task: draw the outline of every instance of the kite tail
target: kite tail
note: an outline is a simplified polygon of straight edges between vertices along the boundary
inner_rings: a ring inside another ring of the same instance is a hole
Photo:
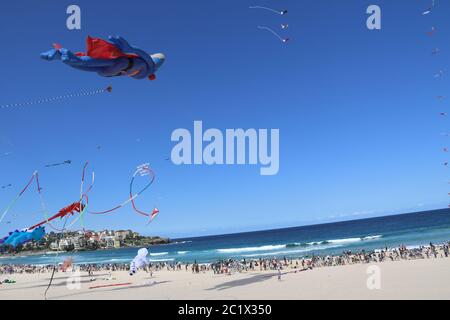
[[[280,14],[281,16],[282,12],[282,11],[275,10],[271,8],[260,6],[250,6],[249,9],[261,9],[273,12],[274,13]]]
[[[265,30],[269,31],[271,33],[279,39],[280,41],[284,42],[287,40],[283,38],[280,35],[270,28],[265,26],[258,26],[258,29]]]
[[[155,174],[154,173],[151,169],[148,168],[142,169],[142,168],[135,171],[137,172],[134,173],[130,183],[130,197],[122,203],[110,209],[103,211],[98,211],[96,212],[92,211],[88,211],[90,214],[99,215],[111,213],[123,207],[129,203],[131,202],[134,210],[140,214],[145,216],[149,216],[149,214],[142,212],[138,210],[137,209],[134,203],[134,200],[138,197],[150,187],[153,183],[155,178]],[[143,187],[140,191],[135,194],[133,194],[133,187],[136,175],[137,176],[140,172],[141,174],[143,170],[147,174],[151,174],[152,176],[148,184]]]
[[[135,199],[152,185],[155,179],[155,174],[150,168],[146,167],[144,168],[138,169],[133,176],[133,177],[130,183],[130,197],[132,205],[133,208],[135,212],[141,215],[149,217],[151,216],[151,213],[146,213],[137,209],[137,208],[134,201]],[[152,176],[150,180],[150,183],[146,185],[143,189],[133,196],[133,185],[136,175],[140,173],[141,175],[144,174],[149,174]]]
[[[0,109],[3,109],[19,107],[24,107],[39,104],[52,102],[60,100],[78,97],[95,95],[104,93],[109,92],[107,93],[112,92],[112,88],[113,87],[109,86],[107,88],[87,91],[57,96],[24,102],[11,104],[6,104],[0,105]]]
[[[55,266],[54,264],[52,274],[50,280],[50,281],[45,291],[44,295],[44,299],[47,300],[47,293],[50,288],[51,287],[55,272],[57,267],[55,263]]]

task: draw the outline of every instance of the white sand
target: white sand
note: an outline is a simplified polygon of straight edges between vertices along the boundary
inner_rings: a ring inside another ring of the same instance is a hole
[[[81,273],[81,288],[70,290],[66,287],[67,274],[58,273],[47,295],[48,299],[226,299],[421,299],[450,299],[450,258],[388,262],[376,264],[361,264],[333,267],[327,267],[283,275],[280,282],[277,278],[277,271],[259,271],[228,275],[214,275],[211,271],[204,274],[193,274],[189,271],[161,271],[154,273],[153,278],[142,270],[132,277],[125,272],[112,273],[116,280],[101,280],[108,275],[96,273],[96,281],[90,282],[87,273]],[[17,284],[0,284],[0,299],[42,299],[50,277],[49,273],[43,274],[29,274],[1,276],[0,280],[15,279]],[[368,290],[367,285],[367,268],[374,265],[379,266],[381,273],[381,290]],[[123,287],[89,289],[90,286],[105,285],[130,282],[133,284]],[[153,285],[147,284],[156,281]]]

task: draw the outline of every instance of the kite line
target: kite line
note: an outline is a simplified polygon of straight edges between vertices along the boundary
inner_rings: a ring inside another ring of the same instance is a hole
[[[38,104],[53,102],[60,100],[78,97],[89,96],[105,93],[111,93],[112,91],[112,86],[108,86],[107,88],[74,93],[63,95],[47,98],[43,98],[41,99],[18,103],[0,105],[0,109],[6,109],[20,107],[25,107]]]

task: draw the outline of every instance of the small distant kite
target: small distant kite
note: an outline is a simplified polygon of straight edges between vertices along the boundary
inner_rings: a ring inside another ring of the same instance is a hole
[[[289,38],[284,38],[282,37],[276,32],[272,29],[268,27],[264,26],[259,26],[256,28],[263,30],[269,31],[271,33],[281,41],[281,42],[286,43],[289,41]]]
[[[431,31],[427,32],[428,37],[429,36],[433,36],[436,31],[436,28],[433,26],[431,29]]]
[[[423,12],[422,15],[428,15],[433,11],[431,9],[433,8],[429,8]]]
[[[258,6],[250,6],[249,9],[260,9],[265,10],[281,15],[286,15],[288,12],[288,10],[281,10],[281,11],[273,9],[268,7]]]
[[[6,189],[7,188],[12,187],[12,184],[9,184],[1,186],[2,189]]]
[[[287,24],[281,24],[281,29],[288,29],[289,27],[289,25]]]
[[[70,160],[65,160],[64,162],[52,164],[47,165],[44,167],[54,167],[64,165],[69,165],[73,162]]]
[[[444,75],[444,71],[443,70],[439,70],[435,75],[434,73],[434,78],[439,78],[443,76]]]
[[[150,215],[150,218],[148,224],[150,224],[156,217],[159,213],[160,212],[158,208],[155,207]]]

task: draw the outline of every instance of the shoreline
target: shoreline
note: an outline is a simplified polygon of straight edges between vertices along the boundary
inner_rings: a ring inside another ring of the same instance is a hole
[[[104,251],[113,250],[117,250],[130,248],[134,248],[137,249],[142,247],[140,246],[122,246],[124,247],[116,248],[100,248],[91,250],[91,249],[82,250],[64,251],[53,251],[49,249],[45,250],[33,251],[23,251],[16,253],[8,253],[0,254],[0,262],[2,258],[23,257],[28,257],[40,255],[61,254],[66,254],[86,252]],[[171,244],[169,243],[165,244],[154,244],[149,247]]]
[[[28,254],[5,255],[0,255],[0,267],[9,265],[24,266],[34,266],[38,267],[47,266],[53,266],[54,263],[25,264],[7,263],[2,263],[2,259],[5,259],[17,257],[29,257],[43,255],[67,255],[72,253],[119,250],[132,248],[137,249],[142,247],[136,246],[135,246],[117,248],[75,251],[49,251],[31,252]],[[420,249],[430,249],[430,245],[437,248],[443,255],[445,251],[449,252],[450,241],[445,241],[433,245],[432,243],[417,245],[401,246],[397,248],[393,247],[389,247],[367,250],[367,251],[363,249],[352,253],[353,255],[363,254],[367,255],[396,252],[399,248],[403,248],[403,250],[416,251]],[[238,259],[231,257],[220,259],[197,263],[199,265],[210,265],[220,261],[232,260],[240,262],[244,261],[253,262],[261,260],[277,259],[281,256],[290,260],[310,260],[315,258],[330,257],[334,259],[342,256],[345,252],[339,255],[314,254],[297,257],[287,254],[270,256],[270,257],[262,255],[260,257],[246,258],[242,258]],[[193,263],[193,261],[176,261],[172,259],[153,260],[149,259],[151,264],[156,264],[161,263],[173,265],[176,264],[188,265]],[[130,263],[106,263],[102,262],[82,263],[78,263],[74,260],[74,265],[93,265],[97,266],[118,265],[127,265]],[[130,262],[133,258],[134,257],[130,257]]]

